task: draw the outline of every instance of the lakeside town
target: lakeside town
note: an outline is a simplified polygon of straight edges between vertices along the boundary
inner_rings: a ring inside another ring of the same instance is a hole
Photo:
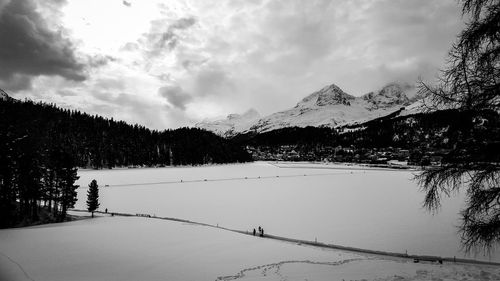
[[[245,148],[255,161],[300,161],[323,162],[335,162],[364,164],[383,165],[394,167],[427,166],[435,166],[440,165],[443,158],[450,151],[447,149],[436,149],[423,152],[419,149],[411,150],[394,147],[380,148],[357,148],[353,146],[346,147],[338,146],[320,146],[306,147],[295,145],[283,145],[279,146],[260,146],[256,147],[248,146]]]

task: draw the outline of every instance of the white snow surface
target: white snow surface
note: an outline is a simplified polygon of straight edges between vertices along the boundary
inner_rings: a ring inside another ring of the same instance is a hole
[[[312,247],[283,242],[226,231],[222,229],[148,218],[114,216],[82,220],[73,222],[15,229],[0,230],[0,280],[13,281],[29,280],[44,281],[70,281],[103,280],[136,281],[177,280],[343,280],[500,280],[500,268],[492,266],[446,263],[442,265],[427,263],[414,263],[410,260],[394,259]]]
[[[94,178],[100,186],[100,211],[108,207],[108,212],[127,212],[179,218],[221,226],[214,227],[143,217],[125,217],[104,215],[72,222],[21,228],[0,230],[0,280],[72,281],[89,280],[272,280],[278,281],[295,280],[500,280],[500,267],[446,262],[442,265],[428,262],[415,263],[411,260],[321,248],[252,236],[221,229],[225,227],[251,231],[261,225],[268,234],[370,249],[404,252],[406,248],[409,254],[421,254],[449,256],[457,253],[459,247],[455,229],[458,209],[463,199],[459,196],[445,201],[440,213],[433,216],[419,208],[423,196],[411,179],[413,172],[382,169],[368,169],[360,166],[307,163],[272,163],[259,162],[248,164],[148,169],[80,170],[77,208],[85,208],[87,185]]]
[[[434,216],[422,208],[424,196],[413,179],[416,172],[378,169],[368,169],[356,166],[302,163],[257,163],[195,167],[182,167],[149,169],[95,170],[79,171],[78,199],[75,208],[86,209],[87,185],[95,178],[100,186],[100,211],[135,213],[178,218],[242,230],[249,230],[260,225],[270,234],[292,238],[368,249],[413,254],[491,260],[481,254],[466,256],[462,253],[456,226],[460,224],[459,213],[464,201],[462,194],[444,199],[441,211]],[[492,261],[500,261],[498,257],[493,254]]]
[[[395,82],[387,85],[377,91],[366,94],[360,97],[351,96],[334,84],[325,87],[318,91],[311,94],[298,103],[295,107],[260,118],[244,118],[244,122],[239,119],[232,119],[230,114],[227,119],[197,123],[196,127],[202,128],[223,136],[232,136],[239,133],[255,132],[259,133],[287,127],[305,127],[309,126],[320,127],[334,127],[356,123],[362,123],[397,111],[404,107],[410,107],[412,114],[420,112],[421,97],[418,93],[415,85]]]
[[[224,119],[217,120],[213,121],[205,120],[201,122],[196,124],[195,127],[208,130],[213,132],[219,135],[225,136],[229,136],[235,134],[239,132],[247,131],[261,116],[255,109],[251,109],[242,114],[230,114]]]

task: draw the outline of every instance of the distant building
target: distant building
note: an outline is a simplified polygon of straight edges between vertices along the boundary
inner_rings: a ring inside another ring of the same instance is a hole
[[[391,160],[387,161],[387,164],[391,166],[406,166],[408,165],[408,161]]]

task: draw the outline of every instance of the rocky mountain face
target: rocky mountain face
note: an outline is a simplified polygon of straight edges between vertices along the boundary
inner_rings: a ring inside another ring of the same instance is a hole
[[[0,90],[0,100],[7,100],[11,98],[6,92],[1,89]]]
[[[327,86],[320,90],[308,96],[296,105],[296,107],[302,107],[304,108],[309,107],[311,108],[316,106],[317,107],[339,104],[350,106],[351,102],[355,100],[355,97],[348,94],[344,92],[344,91],[334,84]]]
[[[376,110],[382,108],[389,108],[397,106],[403,106],[408,105],[420,99],[420,97],[415,87],[409,84],[403,83],[392,83],[383,87],[382,89],[375,93],[371,92],[360,97],[367,102],[367,109],[372,110]]]
[[[399,111],[403,114],[411,114],[420,112],[421,97],[418,93],[416,87],[406,83],[390,83],[379,90],[357,97],[348,94],[334,84],[325,87],[320,90],[309,95],[303,99],[293,108],[275,113],[261,118],[251,110],[243,115],[231,114],[226,119],[209,122],[205,121],[194,126],[212,131],[222,136],[231,136],[241,133],[255,132],[259,133],[287,127],[336,127],[348,124],[361,123]],[[405,106],[405,110],[400,109]]]

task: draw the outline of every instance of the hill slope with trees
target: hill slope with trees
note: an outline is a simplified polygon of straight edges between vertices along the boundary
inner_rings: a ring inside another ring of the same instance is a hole
[[[467,112],[451,109],[404,116],[389,116],[372,120],[362,124],[346,126],[338,128],[297,127],[285,128],[258,134],[247,134],[235,136],[232,140],[246,146],[252,153],[255,160],[330,161],[369,163],[375,164],[386,163],[389,159],[407,161],[415,165],[430,165],[430,158],[438,158],[443,162],[454,161],[448,153],[456,148],[456,143],[461,141],[464,136],[461,129],[465,121],[470,119],[472,112]],[[500,125],[500,114],[487,110],[482,113],[484,118],[476,121],[475,128],[478,133],[474,138],[488,146],[489,153],[481,152],[485,159],[492,155],[500,154],[499,148],[496,144],[498,140],[498,129]]]
[[[63,221],[66,217],[66,211],[76,203],[76,193],[77,167],[92,168],[111,168],[119,166],[148,166],[193,165],[216,163],[246,162],[251,160],[250,155],[239,146],[210,132],[199,129],[182,128],[174,130],[156,131],[140,126],[75,111],[58,108],[54,105],[5,98],[0,100],[0,227],[31,224],[41,221]]]

